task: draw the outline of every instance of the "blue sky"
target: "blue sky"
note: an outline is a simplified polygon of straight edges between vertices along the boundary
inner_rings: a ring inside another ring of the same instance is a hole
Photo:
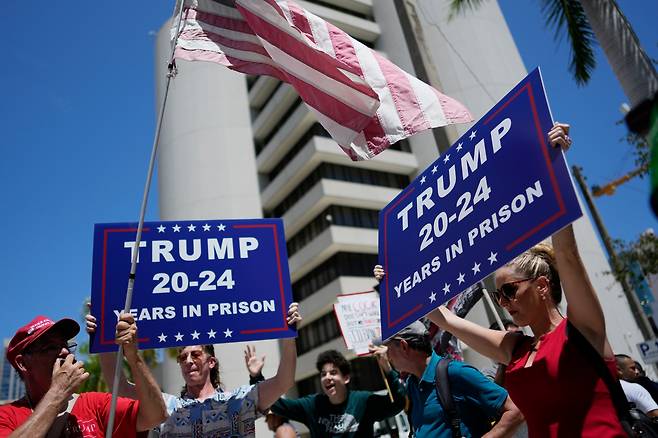
[[[11,336],[17,328],[39,313],[55,318],[78,317],[90,286],[93,223],[137,221],[154,127],[154,33],[170,14],[173,1],[161,2],[132,2],[129,10],[114,2],[69,2],[66,9],[57,2],[9,2],[5,4],[4,65],[0,73],[0,124],[2,128],[0,169],[2,250],[0,264],[4,303],[0,321],[0,338]],[[568,156],[570,163],[583,166],[591,184],[602,184],[631,170],[633,162],[629,147],[619,141],[626,129],[615,124],[622,117],[618,107],[626,100],[602,54],[597,50],[598,66],[589,85],[579,89],[568,74],[568,47],[564,41],[558,46],[541,18],[538,1],[501,0],[501,6],[528,70],[540,64],[555,118],[573,124],[574,147]],[[611,235],[631,240],[648,227],[658,227],[648,207],[647,179],[626,183],[614,196],[596,200]],[[649,55],[658,59],[658,39],[655,32],[656,2],[617,1],[630,20]],[[146,220],[157,220],[157,190],[153,190]]]

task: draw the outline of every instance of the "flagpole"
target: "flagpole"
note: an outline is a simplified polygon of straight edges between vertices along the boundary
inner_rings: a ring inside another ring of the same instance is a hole
[[[482,287],[483,294],[485,298],[485,300],[489,306],[494,315],[494,317],[499,327],[499,329],[505,331],[506,329],[503,324],[503,322],[499,315],[499,314],[495,307],[492,299],[489,292],[488,291],[485,287]]]
[[[157,152],[159,145],[162,123],[164,116],[171,80],[175,76],[176,72],[174,61],[174,56],[177,40],[181,30],[182,14],[182,9],[184,4],[184,0],[178,0],[176,5],[178,20],[176,25],[177,33],[173,43],[168,61],[168,70],[164,95],[157,122],[147,174],[140,211],[139,219],[135,241],[135,247],[132,253],[131,266],[128,280],[125,303],[123,312],[128,313],[131,307],[133,291],[136,273],[136,269],[144,221]],[[115,418],[119,383],[122,371],[123,345],[119,345],[113,381],[111,405],[106,433],[106,438],[112,438],[113,428]]]

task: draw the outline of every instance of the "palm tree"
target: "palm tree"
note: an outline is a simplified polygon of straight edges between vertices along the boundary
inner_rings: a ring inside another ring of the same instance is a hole
[[[556,30],[556,37],[560,38],[565,28],[571,49],[570,70],[579,86],[587,83],[596,64],[593,47],[597,40],[600,44],[623,90],[633,107],[643,100],[651,97],[658,89],[658,76],[655,67],[642,48],[637,37],[626,18],[619,9],[617,3],[613,0],[541,0],[542,8],[547,23]],[[451,0],[452,14],[478,7],[484,0]]]

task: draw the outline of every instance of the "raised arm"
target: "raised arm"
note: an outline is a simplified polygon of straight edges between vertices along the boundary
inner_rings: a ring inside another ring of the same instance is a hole
[[[373,418],[379,421],[397,414],[404,408],[406,401],[406,391],[403,384],[400,381],[398,373],[393,370],[387,358],[387,347],[382,345],[378,346],[369,345],[369,350],[375,356],[387,382],[387,394],[382,395],[376,394],[372,394],[368,400],[368,410],[373,413]],[[388,391],[390,388],[390,396]]]
[[[508,364],[511,359],[513,349],[521,334],[489,329],[457,316],[444,306],[441,306],[427,315],[433,323],[457,337],[460,340],[481,354],[490,358],[497,362],[501,363]]]
[[[436,309],[427,315],[432,322],[444,330],[449,332],[481,354],[486,356],[500,363],[508,364],[518,335],[504,332],[499,330],[491,330],[480,326],[463,318],[457,316],[444,306],[441,306]],[[373,270],[374,277],[379,281],[384,277],[385,273],[381,265],[376,265]]]
[[[553,235],[552,241],[560,278],[568,304],[567,309],[567,316],[570,321],[604,357],[612,357],[612,351],[607,342],[605,328],[605,321],[603,311],[594,289],[590,281],[578,250],[572,226],[570,225]],[[554,147],[560,147],[566,150],[571,146],[571,140],[568,135],[570,126],[565,124],[556,123],[549,132],[548,137],[550,144]]]
[[[133,316],[128,313],[122,313],[116,327],[116,343],[122,345],[125,358],[131,370],[135,385],[136,399],[140,401],[136,425],[138,431],[146,431],[162,423],[168,417],[162,394],[148,367],[139,354],[137,348],[137,327]]]
[[[295,376],[297,352],[294,338],[287,338],[282,341],[282,355],[276,375],[258,384],[259,397],[258,398],[258,408],[262,413],[266,410],[280,397],[294,385],[294,380]],[[302,318],[299,312],[297,303],[292,303],[289,307],[287,321],[288,325],[296,325]]]
[[[251,345],[247,345],[244,352],[245,358],[245,365],[249,374],[249,384],[255,384],[265,380],[262,371],[265,361],[265,355],[259,357],[256,353],[255,346]]]
[[[584,265],[578,251],[573,229],[570,225],[553,235],[552,241],[561,282],[567,302],[567,318],[588,340],[603,357],[613,357],[612,351],[607,341],[606,335],[604,314],[596,293],[590,281]]]
[[[98,354],[102,376],[110,391],[112,388],[117,357],[117,353],[111,352],[113,353],[102,353]],[[134,384],[130,384],[122,370],[120,377],[118,395],[121,397],[136,399],[137,395]],[[85,317],[86,332],[91,336],[96,331],[97,327],[96,319],[92,314],[87,314]],[[87,304],[90,308],[90,303]]]
[[[70,353],[61,364],[59,358],[54,361],[51,386],[43,397],[39,402],[32,413],[26,421],[9,435],[10,438],[32,437],[37,438],[46,437],[48,432],[59,413],[65,409],[66,405],[78,386],[82,383],[89,377],[89,373],[84,369],[82,362],[74,362],[74,356]],[[0,433],[2,430],[2,425],[0,425]]]

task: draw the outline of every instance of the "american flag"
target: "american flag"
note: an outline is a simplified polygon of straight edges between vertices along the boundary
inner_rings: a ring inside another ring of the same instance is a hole
[[[333,25],[310,13],[291,1],[279,0],[185,0],[181,30],[172,27],[172,39],[176,39],[175,58],[191,61],[212,61],[243,73],[254,75],[269,75],[291,84],[332,137],[352,160],[362,160],[372,158],[392,144],[426,129],[470,121],[472,117],[463,105],[407,73],[377,53]]]

